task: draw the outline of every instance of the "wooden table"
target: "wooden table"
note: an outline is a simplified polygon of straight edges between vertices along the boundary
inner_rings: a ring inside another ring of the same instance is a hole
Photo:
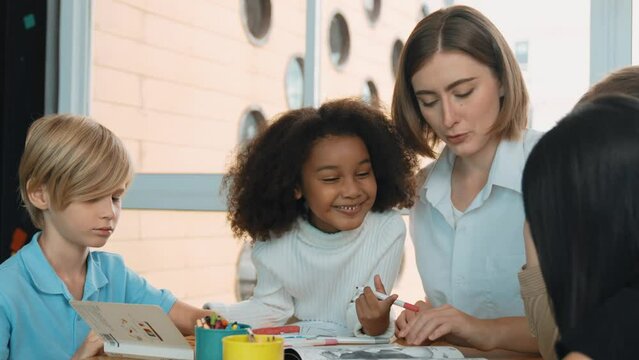
[[[453,346],[458,349],[463,353],[465,357],[472,358],[500,359],[507,360],[543,360],[541,356],[537,354],[522,353],[499,349],[490,351],[482,351],[477,349],[457,346]],[[449,343],[445,345],[452,346]]]
[[[477,349],[458,346],[453,346],[458,349],[463,353],[465,357],[474,358],[498,359],[505,360],[543,360],[539,354],[533,354],[521,353],[505,350],[482,351]],[[115,359],[122,360],[136,360],[122,357],[111,357],[104,355],[100,356],[92,357],[91,360],[111,360]],[[195,347],[195,341],[194,336],[187,336],[185,337],[191,346]],[[432,345],[439,346],[452,346],[451,344],[444,342],[437,342]]]

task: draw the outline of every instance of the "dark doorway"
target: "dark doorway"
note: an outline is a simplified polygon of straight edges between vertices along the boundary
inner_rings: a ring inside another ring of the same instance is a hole
[[[18,164],[23,148],[26,132],[32,121],[43,115],[45,98],[46,27],[47,1],[35,0],[21,0],[19,1],[2,1],[0,7],[0,44],[2,48],[0,79],[1,116],[2,120],[0,142],[1,155],[0,162],[1,181],[0,192],[0,263],[9,257],[13,248],[14,252],[26,242],[35,231],[25,211],[20,205],[18,190]]]

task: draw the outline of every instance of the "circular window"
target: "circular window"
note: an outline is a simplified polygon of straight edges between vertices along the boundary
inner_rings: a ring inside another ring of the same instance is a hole
[[[380,15],[381,11],[381,0],[363,0],[363,3],[366,14],[368,18],[371,23],[375,23],[378,19]]]
[[[425,17],[429,15],[430,11],[430,9],[426,1],[423,1],[421,7],[421,13],[422,17]]]
[[[348,57],[350,48],[350,37],[347,23],[344,17],[339,13],[334,15],[330,23],[329,34],[330,58],[332,63],[337,67],[343,65],[346,61]]]
[[[257,276],[254,264],[251,259],[251,247],[249,243],[245,243],[242,248],[236,262],[236,274],[235,293],[237,301],[245,300],[252,296],[257,280]],[[255,106],[246,111],[241,120],[239,140],[241,146],[246,144],[266,127],[266,121],[265,117],[260,109]]]
[[[375,84],[372,80],[367,80],[363,87],[361,96],[362,100],[375,107],[379,106],[379,97],[377,88]]]
[[[251,42],[259,45],[265,42],[267,36],[270,29],[271,21],[271,4],[270,0],[242,0],[242,16],[243,24]]]
[[[402,41],[398,39],[393,43],[391,59],[392,70],[393,76],[396,76],[398,69],[399,65],[399,61],[402,49],[403,49],[403,43]]]
[[[288,63],[285,78],[285,86],[287,102],[290,109],[297,109],[303,107],[303,92],[304,88],[303,65],[303,59],[300,57],[292,57]]]
[[[266,124],[266,119],[261,110],[257,108],[251,108],[246,112],[242,118],[240,126],[239,142],[243,145],[256,136],[259,132],[265,128]]]

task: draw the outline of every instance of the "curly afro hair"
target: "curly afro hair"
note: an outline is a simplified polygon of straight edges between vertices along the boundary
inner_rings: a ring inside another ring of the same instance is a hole
[[[364,142],[369,153],[378,188],[372,211],[381,212],[396,207],[412,207],[415,184],[413,176],[417,168],[417,159],[413,152],[406,149],[387,116],[382,111],[356,99],[342,99],[325,103],[319,109],[305,108],[284,113],[244,148],[240,151],[225,177],[223,184],[228,193],[228,217],[235,237],[264,241],[289,231],[297,218],[305,215],[304,199],[296,200],[294,192],[301,183],[302,168],[316,142],[328,136],[357,136]]]

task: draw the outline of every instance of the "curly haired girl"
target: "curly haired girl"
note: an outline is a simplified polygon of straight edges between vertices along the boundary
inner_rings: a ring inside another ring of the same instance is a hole
[[[240,152],[225,179],[228,192],[229,218],[234,234],[239,238],[248,238],[254,241],[252,256],[257,272],[257,284],[250,300],[230,305],[210,303],[205,305],[227,317],[259,327],[285,324],[291,320],[331,322],[340,334],[369,335],[393,335],[393,326],[389,316],[394,295],[384,301],[377,300],[369,288],[353,302],[354,287],[368,284],[384,292],[383,283],[392,288],[399,271],[405,236],[405,225],[395,208],[412,206],[414,190],[413,175],[417,165],[416,157],[404,149],[386,114],[353,98],[324,103],[319,109],[307,108],[286,112],[244,149]]]

